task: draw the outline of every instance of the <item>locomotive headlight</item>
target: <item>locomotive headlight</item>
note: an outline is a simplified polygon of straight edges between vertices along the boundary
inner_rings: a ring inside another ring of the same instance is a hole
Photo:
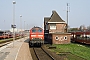
[[[36,35],[31,35],[31,37],[36,37]]]
[[[37,35],[41,37],[44,35]]]
[[[41,39],[43,38],[38,38]]]
[[[41,37],[40,39],[42,39]]]

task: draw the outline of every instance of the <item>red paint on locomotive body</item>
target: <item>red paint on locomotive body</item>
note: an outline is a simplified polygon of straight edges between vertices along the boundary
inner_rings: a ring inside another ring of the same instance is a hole
[[[30,42],[31,44],[38,43],[44,44],[44,30],[42,28],[38,27],[33,27],[30,31],[30,35],[29,39],[30,37]]]

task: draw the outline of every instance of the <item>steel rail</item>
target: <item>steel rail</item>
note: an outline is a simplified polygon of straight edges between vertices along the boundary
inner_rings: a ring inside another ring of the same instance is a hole
[[[43,52],[53,60],[56,60],[48,53],[41,47],[40,47]],[[35,54],[38,60],[40,60],[37,53],[36,52],[34,47],[33,49]]]
[[[39,60],[39,58],[34,48],[33,49],[33,50],[38,60]]]
[[[40,48],[53,60],[55,60],[52,56],[43,49],[43,47]]]

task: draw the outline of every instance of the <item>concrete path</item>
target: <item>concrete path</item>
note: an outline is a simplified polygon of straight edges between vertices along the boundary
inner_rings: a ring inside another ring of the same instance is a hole
[[[7,45],[0,48],[0,60],[17,60],[18,55],[21,49],[22,49],[23,49],[24,45],[22,48],[21,47],[25,41],[26,39],[27,41],[27,38],[24,38],[14,41],[14,45],[13,47],[13,42]],[[22,51],[22,53],[23,53],[23,52]],[[31,56],[30,55],[30,57],[31,57]],[[26,58],[26,60],[27,60],[27,59]],[[31,59],[30,58],[30,60],[31,60]]]

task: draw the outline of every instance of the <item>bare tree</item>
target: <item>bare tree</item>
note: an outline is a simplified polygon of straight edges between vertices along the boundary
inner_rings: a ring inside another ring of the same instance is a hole
[[[79,29],[80,31],[84,31],[86,29],[85,25],[81,25]]]
[[[87,25],[87,30],[90,31],[90,24],[88,27]]]

